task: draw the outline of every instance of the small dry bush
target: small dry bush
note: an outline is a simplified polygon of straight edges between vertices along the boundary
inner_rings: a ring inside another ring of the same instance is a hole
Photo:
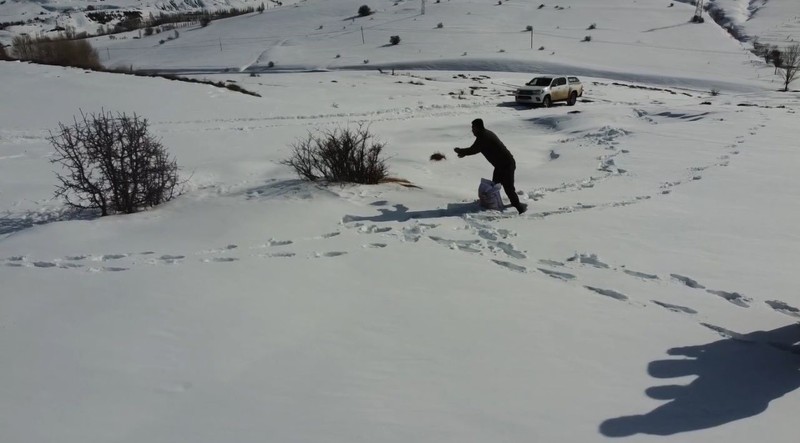
[[[385,145],[375,140],[374,136],[366,125],[360,124],[355,128],[340,128],[321,130],[316,133],[309,133],[307,137],[294,143],[291,157],[281,163],[293,168],[300,178],[311,181],[323,180],[330,182],[373,184],[379,183],[387,177],[388,169],[381,154]]]

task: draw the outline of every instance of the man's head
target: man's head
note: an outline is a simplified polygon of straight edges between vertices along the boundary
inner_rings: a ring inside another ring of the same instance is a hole
[[[484,124],[482,119],[478,118],[472,121],[472,131],[475,136],[477,136],[484,131]]]

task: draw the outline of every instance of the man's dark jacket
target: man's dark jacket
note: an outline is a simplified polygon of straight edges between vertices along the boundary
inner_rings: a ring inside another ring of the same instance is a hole
[[[490,163],[497,169],[511,169],[515,168],[515,159],[506,147],[493,132],[487,129],[483,129],[478,134],[475,141],[472,146],[461,150],[462,155],[473,155],[479,153],[483,154],[486,159]]]

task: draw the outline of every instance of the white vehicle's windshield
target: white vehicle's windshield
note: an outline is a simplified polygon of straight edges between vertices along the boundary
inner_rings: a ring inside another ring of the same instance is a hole
[[[548,86],[550,85],[552,80],[551,78],[543,77],[536,77],[538,78],[534,78],[525,85],[532,86],[539,86],[543,87]]]

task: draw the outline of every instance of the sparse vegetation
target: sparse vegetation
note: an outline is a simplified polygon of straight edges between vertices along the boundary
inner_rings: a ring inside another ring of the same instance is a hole
[[[446,160],[446,156],[442,153],[440,152],[436,152],[430,156],[430,160],[433,161],[437,161]]]
[[[393,45],[397,45],[399,44],[401,40],[399,36],[395,35],[394,36],[390,36],[390,44]]]
[[[9,57],[6,51],[4,46],[1,43],[0,45],[0,60],[4,60],[6,61],[11,60],[11,57]]]
[[[596,29],[596,25],[597,24],[593,23],[592,24],[591,23],[587,29],[588,30],[592,30]]]
[[[363,5],[359,7],[358,11],[358,15],[361,17],[370,16],[373,12],[368,5]]]
[[[525,31],[529,32],[533,31],[533,26],[531,25],[527,25]]]
[[[720,93],[719,89],[713,88],[710,91],[710,95],[713,96],[718,96]]]
[[[301,179],[312,181],[323,180],[329,182],[369,184],[378,184],[388,176],[388,169],[381,155],[385,145],[377,141],[367,126],[360,124],[354,130],[348,127],[309,133],[307,137],[294,143],[291,157],[281,163],[293,168]]]
[[[439,22],[436,27],[438,29],[442,29],[443,27],[443,23],[441,22]]]
[[[582,41],[585,42],[590,42],[592,39],[593,38],[589,35],[587,35],[587,37],[586,35]]]
[[[60,183],[56,189],[55,195],[64,199],[67,205],[74,208],[99,210],[103,216],[115,213],[131,213],[169,201],[176,195],[179,184],[176,160],[171,159],[161,143],[148,133],[148,121],[136,115],[116,114],[103,111],[97,114],[81,114],[80,119],[75,118],[70,126],[59,123],[58,132],[50,134],[49,140],[57,152],[51,162],[62,166],[62,172],[55,172]]]

